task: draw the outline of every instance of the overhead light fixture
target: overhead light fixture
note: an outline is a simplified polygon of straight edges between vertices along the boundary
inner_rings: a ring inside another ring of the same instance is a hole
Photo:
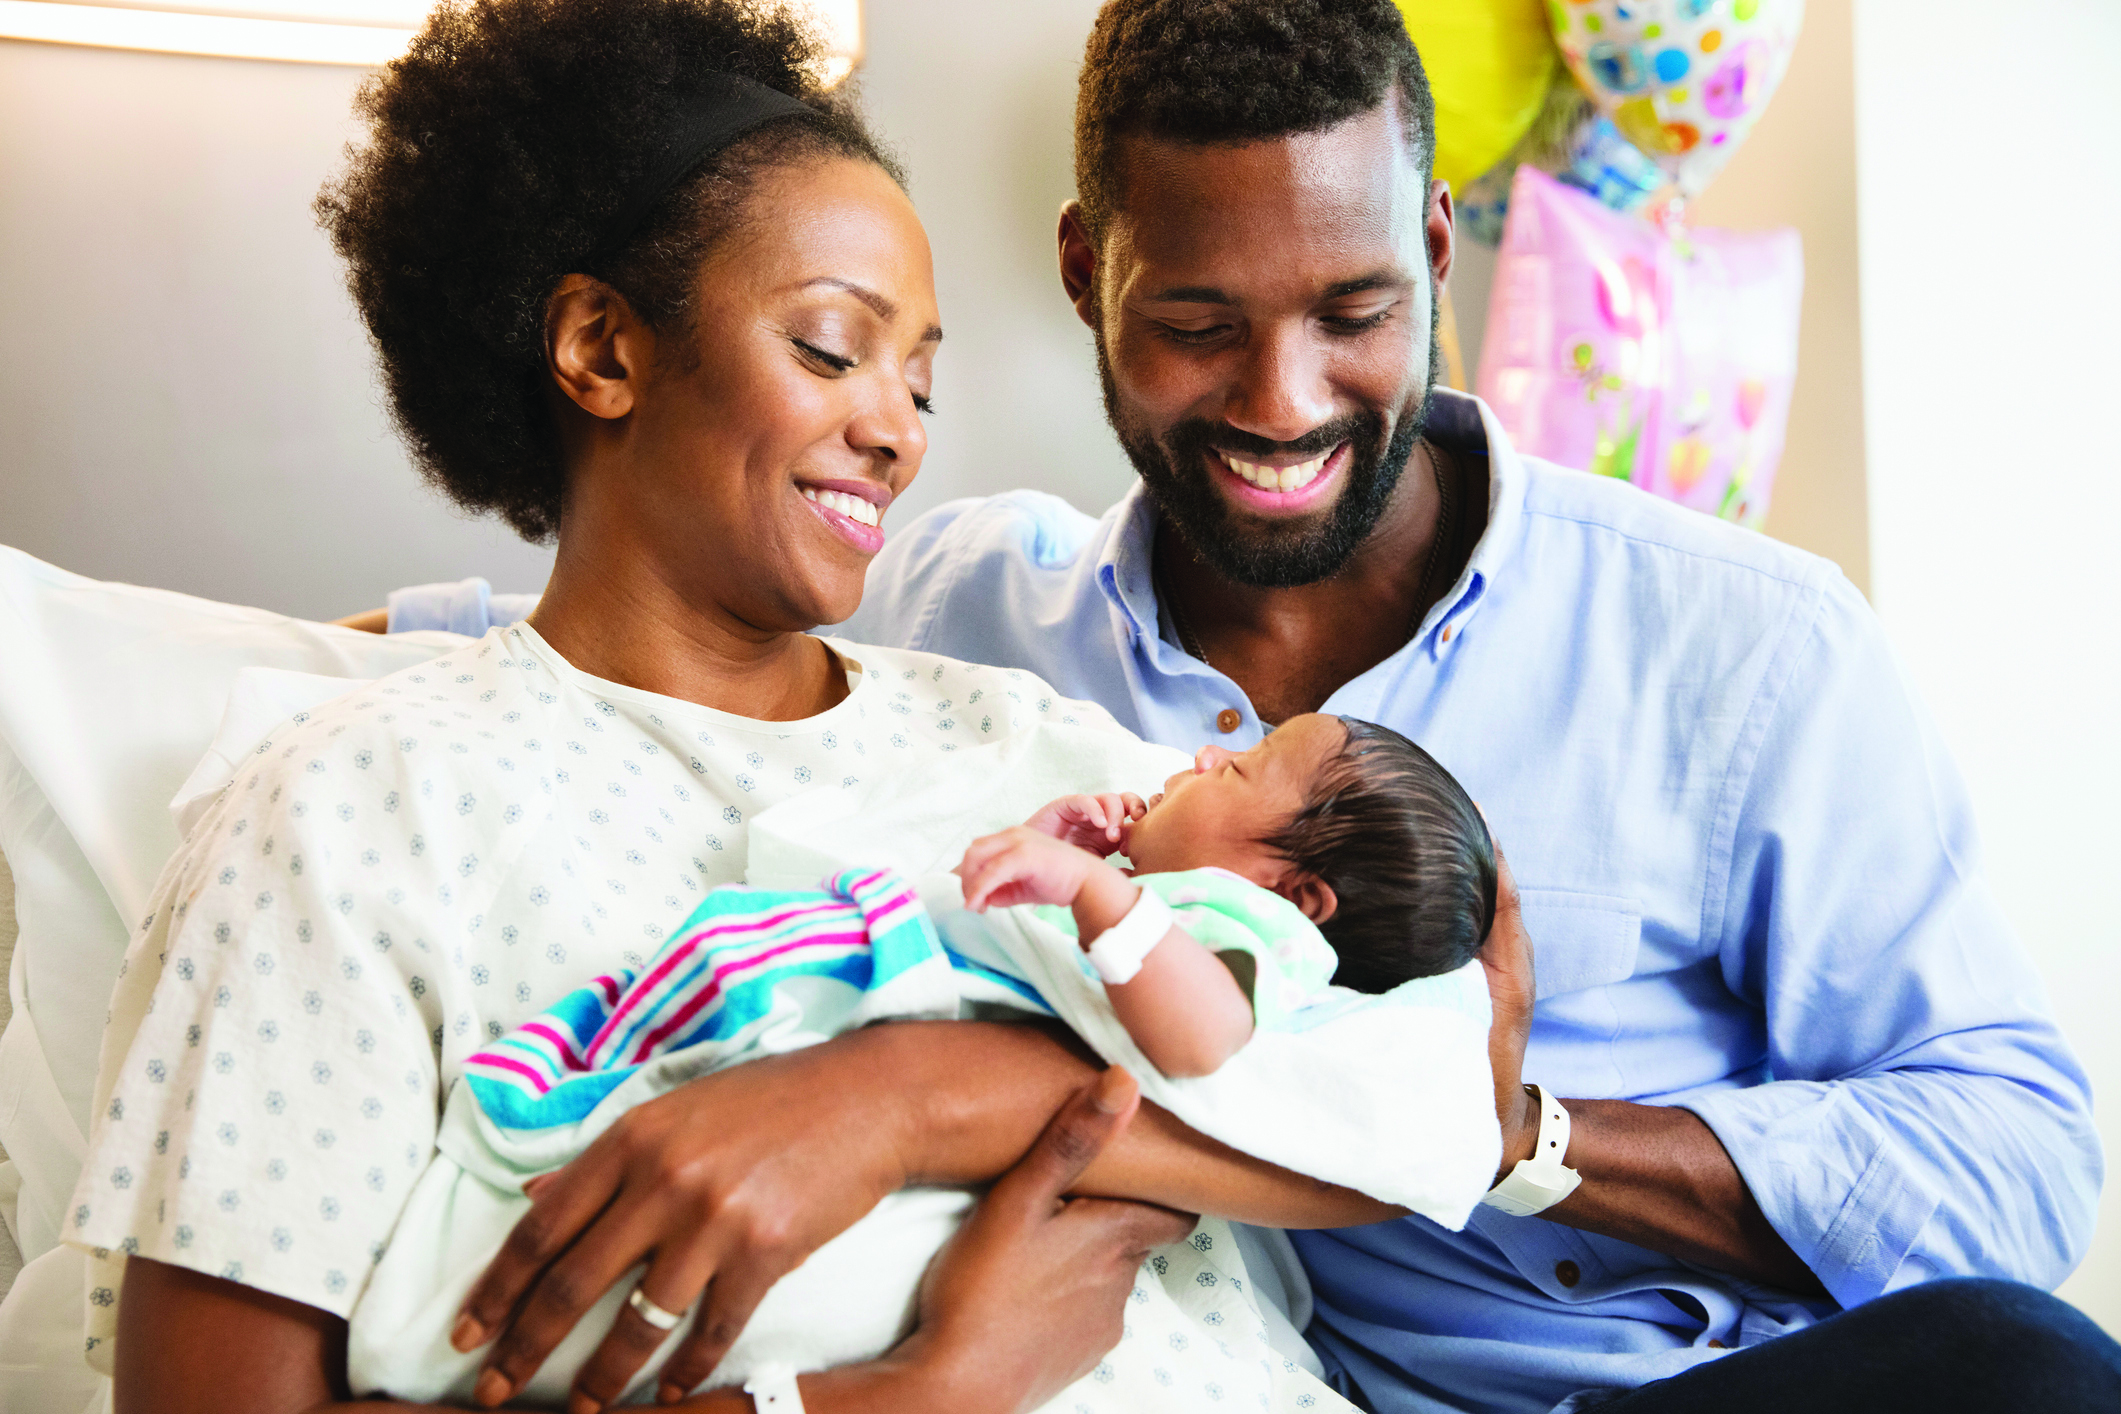
[[[176,0],[138,0],[126,5],[96,3],[92,0],[0,0],[0,38],[181,54],[369,67],[383,65],[402,54],[432,6],[424,0],[207,0],[203,5]],[[826,85],[837,85],[858,65],[862,56],[861,0],[811,0],[807,5],[827,39]]]

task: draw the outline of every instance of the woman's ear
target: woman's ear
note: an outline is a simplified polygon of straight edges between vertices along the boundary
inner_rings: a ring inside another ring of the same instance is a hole
[[[1337,910],[1338,902],[1337,895],[1332,886],[1317,876],[1306,872],[1298,872],[1283,881],[1278,891],[1289,901],[1297,906],[1314,925],[1322,925],[1333,917]]]
[[[607,285],[585,274],[565,275],[548,300],[545,323],[545,349],[548,367],[555,384],[573,403],[597,418],[609,420],[622,418],[635,409],[638,374],[654,356],[654,334],[633,312],[624,297]]]

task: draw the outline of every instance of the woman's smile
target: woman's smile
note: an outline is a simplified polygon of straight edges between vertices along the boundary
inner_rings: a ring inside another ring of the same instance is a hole
[[[824,524],[863,555],[875,555],[882,547],[885,537],[880,525],[881,518],[894,495],[889,488],[865,480],[798,481],[797,491]]]

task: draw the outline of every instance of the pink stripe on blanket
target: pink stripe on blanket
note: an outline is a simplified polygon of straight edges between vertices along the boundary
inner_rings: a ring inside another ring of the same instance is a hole
[[[533,1068],[505,1056],[492,1052],[482,1052],[467,1062],[485,1068],[511,1071],[528,1080],[539,1096],[545,1095],[552,1088],[546,1078]]]
[[[781,926],[791,919],[823,910],[843,909],[849,906],[836,898],[820,902],[772,911],[747,924],[731,925],[718,922],[709,924],[663,957],[646,976],[638,980],[589,1044],[588,1053],[595,1055],[608,1037],[624,1018],[641,1004],[644,998],[695,952],[703,941],[711,937],[719,944],[730,938]]]
[[[554,1045],[558,1051],[561,1059],[568,1069],[586,1071],[591,1068],[567,1037],[542,1020],[534,1019],[517,1028],[521,1031],[537,1035]]]
[[[626,992],[626,996],[590,1040],[590,1056],[597,1059],[630,1013],[662,1003],[661,990],[671,973],[693,958],[705,944],[724,949],[748,933],[769,933],[811,914],[842,912],[854,906],[839,899],[824,899],[818,903],[803,903],[753,916],[749,922],[714,921],[663,955],[650,972]]]
[[[790,952],[808,949],[859,947],[867,942],[867,929],[859,927],[847,931],[801,938],[742,959],[734,960],[715,970],[706,984],[667,1020],[646,1034],[628,1063],[639,1063],[649,1059],[654,1046],[676,1032],[722,993],[725,979],[733,974],[746,971]]]

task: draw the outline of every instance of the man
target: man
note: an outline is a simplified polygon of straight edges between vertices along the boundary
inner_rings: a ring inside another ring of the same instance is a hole
[[[1515,1069],[1545,1092],[1505,1104],[1504,1197],[1457,1234],[1414,1218],[1294,1236],[1316,1296],[1309,1336],[1344,1389],[1380,1411],[1614,1409],[2112,1407],[2121,1349],[2046,1296],[2083,1254],[2102,1171],[2084,1076],[2053,1028],[2036,977],[1982,884],[1968,806],[1955,773],[1862,598],[1827,564],[1625,488],[1518,456],[1482,404],[1433,386],[1435,302],[1453,262],[1450,194],[1429,179],[1433,114],[1419,62],[1388,0],[1112,0],[1091,36],[1076,116],[1078,198],[1060,217],[1062,284],[1096,341],[1108,415],[1143,483],[1098,521],[1031,492],[945,505],[891,539],[846,636],[1030,669],[1160,742],[1245,748],[1286,717],[1318,709],[1379,721],[1415,737],[1468,785],[1509,853],[1535,953],[1537,1008],[1497,1059],[1499,1092],[1516,1097]],[[1960,1275],[2029,1285],[1936,1283]]]
[[[1449,192],[1429,179],[1432,115],[1419,64],[1390,4],[1113,2],[1099,18],[1082,75],[1076,130],[1078,197],[1060,218],[1061,279],[1096,341],[1108,415],[1143,484],[1097,522],[1032,493],[943,506],[890,541],[846,635],[1031,669],[1165,743],[1249,746],[1276,720],[1320,710],[1379,720],[1417,738],[1468,784],[1509,852],[1536,952],[1539,996],[1523,1073],[1564,1098],[1580,1187],[1535,1219],[1485,1209],[1463,1235],[1413,1220],[1296,1236],[1319,1303],[1310,1335],[1378,1408],[1547,1407],[1581,1389],[1629,1389],[1936,1276],[1988,1274],[2051,1287],[2082,1255],[2101,1172],[2082,1074],[2048,1021],[2036,980],[1979,879],[1967,806],[1951,766],[1860,596],[1827,565],[1616,485],[1521,459],[1477,401],[1433,388],[1435,302],[1454,254]],[[1527,1158],[1538,1120],[1526,1114],[1509,1137]]]

